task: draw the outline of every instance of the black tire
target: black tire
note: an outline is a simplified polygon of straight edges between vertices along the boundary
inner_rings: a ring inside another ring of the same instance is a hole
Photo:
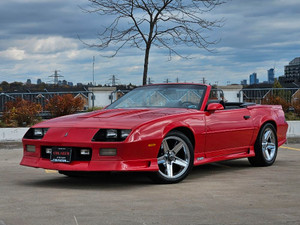
[[[249,157],[248,159],[251,165],[254,166],[270,166],[275,162],[277,154],[278,148],[277,136],[276,131],[273,125],[269,123],[267,123],[261,128],[254,146],[255,152],[255,156],[253,157]]]
[[[166,135],[162,142],[160,150],[157,157],[158,163],[159,171],[150,174],[150,178],[157,183],[169,184],[173,183],[177,183],[181,181],[187,177],[193,166],[194,159],[194,155],[193,146],[188,138],[182,133],[178,131],[172,131]]]

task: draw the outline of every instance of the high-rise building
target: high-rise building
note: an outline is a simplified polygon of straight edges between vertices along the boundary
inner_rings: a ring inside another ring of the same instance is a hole
[[[249,76],[250,84],[250,85],[254,84],[258,84],[259,83],[259,79],[257,79],[257,73],[253,72],[255,73],[253,73]]]
[[[245,79],[241,81],[241,85],[247,85],[247,79]]]
[[[38,85],[42,83],[41,79],[37,79],[37,83]]]
[[[31,85],[31,79],[27,79],[26,83],[27,85]]]
[[[268,75],[268,83],[272,84],[273,83],[274,83],[275,72],[274,68],[271,68],[267,71]]]
[[[285,74],[284,75],[279,77],[279,82],[282,83],[289,83],[300,82],[300,57],[296,57],[298,58],[294,58],[290,63],[289,61],[289,65],[286,65],[284,69]]]
[[[285,77],[290,78],[300,79],[300,57],[296,57],[298,58],[295,58],[289,63],[290,64],[285,66]]]

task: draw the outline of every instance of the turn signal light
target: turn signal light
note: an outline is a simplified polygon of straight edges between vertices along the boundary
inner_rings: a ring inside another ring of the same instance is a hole
[[[117,153],[117,149],[109,148],[107,149],[100,149],[100,156],[115,156]]]

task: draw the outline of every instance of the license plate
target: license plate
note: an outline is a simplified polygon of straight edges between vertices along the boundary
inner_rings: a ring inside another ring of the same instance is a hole
[[[72,150],[71,148],[61,147],[53,147],[50,159],[53,162],[70,163],[71,161]]]

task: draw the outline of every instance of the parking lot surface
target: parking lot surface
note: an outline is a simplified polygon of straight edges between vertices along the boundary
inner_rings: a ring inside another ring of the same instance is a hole
[[[273,166],[261,168],[251,167],[246,159],[234,160],[195,167],[189,176],[182,183],[169,185],[161,185],[153,184],[144,173],[114,173],[109,176],[102,175],[82,178],[70,178],[53,171],[19,166],[22,155],[21,145],[2,144],[0,146],[0,225],[70,225],[123,224],[133,225],[138,224],[144,225],[153,224],[215,224],[246,225],[261,224],[274,225],[279,224],[300,225],[300,145],[285,145],[279,149],[277,160]]]

